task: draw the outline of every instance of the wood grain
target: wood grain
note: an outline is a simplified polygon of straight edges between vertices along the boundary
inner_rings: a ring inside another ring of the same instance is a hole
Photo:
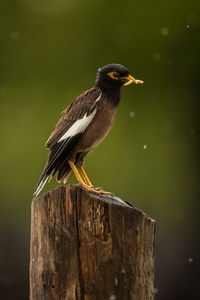
[[[115,197],[96,195],[85,190],[79,185],[69,185],[65,187],[61,186],[39,197],[33,199],[31,211],[31,238],[30,261],[30,300],[119,300],[154,300],[153,292],[154,278],[154,241],[155,221],[139,210],[124,203],[119,202]]]

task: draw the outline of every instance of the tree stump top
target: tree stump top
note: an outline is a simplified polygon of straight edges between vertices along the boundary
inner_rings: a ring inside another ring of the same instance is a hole
[[[87,191],[79,185],[68,185],[67,187],[61,186],[33,200],[32,204],[30,281],[30,300],[37,300],[46,299],[51,300],[76,300],[80,299],[89,300],[119,300],[123,299],[144,300],[153,300],[154,264],[154,239],[155,221],[136,208],[130,206],[117,197],[106,195],[98,195]]]

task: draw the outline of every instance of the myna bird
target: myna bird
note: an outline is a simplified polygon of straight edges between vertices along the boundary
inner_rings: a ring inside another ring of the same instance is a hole
[[[144,82],[133,78],[125,67],[119,64],[108,64],[97,71],[96,81],[94,87],[84,92],[79,96],[73,100],[65,110],[61,118],[58,122],[46,143],[46,147],[51,150],[45,167],[37,185],[34,195],[37,196],[41,191],[45,184],[51,177],[57,173],[57,181],[66,183],[70,176],[74,173],[79,183],[88,190],[98,193],[107,193],[98,188],[94,188],[90,180],[83,169],[83,164],[85,156],[94,150],[102,140],[106,137],[112,126],[115,118],[117,107],[120,101],[121,93],[121,87],[132,83],[141,84]]]

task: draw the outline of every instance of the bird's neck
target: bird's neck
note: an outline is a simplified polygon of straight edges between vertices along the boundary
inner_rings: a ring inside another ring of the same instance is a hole
[[[117,87],[99,87],[105,95],[107,98],[109,102],[113,107],[117,107],[118,103],[119,104],[121,96],[121,86]]]

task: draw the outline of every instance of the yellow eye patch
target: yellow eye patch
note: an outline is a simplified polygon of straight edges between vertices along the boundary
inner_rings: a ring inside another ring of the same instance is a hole
[[[112,71],[112,72],[107,73],[107,75],[113,79],[118,80],[119,78],[119,73],[115,72]]]

